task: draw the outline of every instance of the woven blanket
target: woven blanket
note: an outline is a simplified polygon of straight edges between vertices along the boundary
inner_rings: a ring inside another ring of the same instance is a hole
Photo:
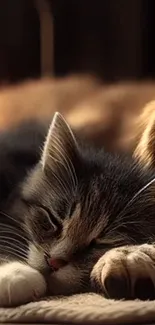
[[[71,297],[57,298],[51,298],[47,300],[31,303],[15,308],[0,308],[0,323],[24,323],[57,324],[116,324],[128,324],[147,323],[151,321],[155,321],[155,301],[118,301],[108,300],[96,294],[81,294],[79,295],[75,295]]]

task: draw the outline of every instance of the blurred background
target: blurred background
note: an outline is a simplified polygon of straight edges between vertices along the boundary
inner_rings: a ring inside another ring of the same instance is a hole
[[[155,53],[155,0],[148,0],[72,0],[0,0],[0,84],[12,83],[34,77],[51,74],[55,76],[64,76],[73,72],[90,72],[97,75],[107,82],[116,80],[154,78],[155,74],[155,65],[154,61]]]

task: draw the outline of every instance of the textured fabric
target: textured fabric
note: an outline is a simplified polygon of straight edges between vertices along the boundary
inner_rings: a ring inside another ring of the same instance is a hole
[[[65,323],[80,324],[107,324],[126,324],[141,323],[155,321],[155,301],[150,302],[134,301],[119,301],[107,300],[100,296],[95,294],[83,294],[81,295],[77,295],[65,298],[57,298],[31,303],[15,308],[5,309],[0,307],[0,323],[40,323],[44,324],[48,323],[53,324],[61,324]]]

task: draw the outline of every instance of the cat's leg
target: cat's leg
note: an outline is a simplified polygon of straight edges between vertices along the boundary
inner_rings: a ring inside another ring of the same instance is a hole
[[[145,245],[126,246],[109,250],[109,251],[104,254],[95,265],[92,271],[91,276],[91,280],[92,284],[96,289],[105,294],[106,297],[118,299],[124,298],[129,299],[137,298],[144,299],[155,299],[155,245],[143,244]]]
[[[41,273],[26,264],[21,263],[16,261],[17,262],[7,262],[0,265],[0,307],[12,306],[19,305],[29,302],[33,301],[45,295],[46,291],[46,284],[44,278]]]

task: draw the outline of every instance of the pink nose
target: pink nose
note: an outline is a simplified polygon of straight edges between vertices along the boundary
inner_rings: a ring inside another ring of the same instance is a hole
[[[56,271],[65,266],[67,263],[65,260],[61,259],[52,258],[48,258],[48,263],[51,268],[55,271]]]

